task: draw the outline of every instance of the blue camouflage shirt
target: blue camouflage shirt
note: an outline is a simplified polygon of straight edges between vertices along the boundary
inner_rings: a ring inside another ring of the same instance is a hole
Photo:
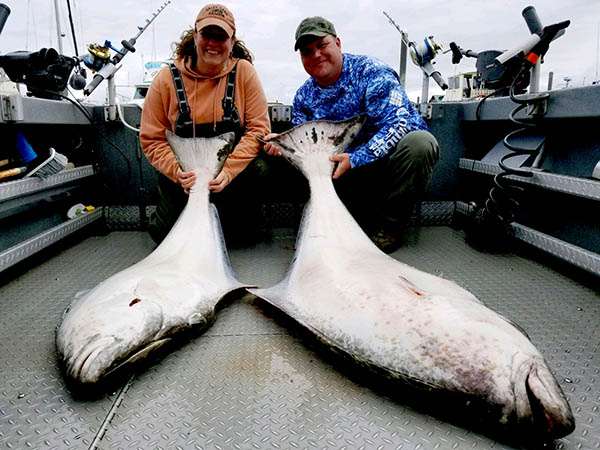
[[[327,120],[338,121],[348,119],[360,114],[366,114],[366,121],[359,134],[346,151],[350,156],[351,167],[358,167],[385,156],[408,132],[416,130],[428,130],[427,125],[408,98],[394,70],[383,62],[371,57],[344,53],[342,72],[337,81],[328,87],[320,87],[311,76],[299,89],[294,96],[292,122],[294,126],[313,120]]]

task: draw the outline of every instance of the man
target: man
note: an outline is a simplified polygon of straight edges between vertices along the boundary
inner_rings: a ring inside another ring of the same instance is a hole
[[[344,120],[360,114],[366,115],[366,121],[360,133],[345,153],[330,157],[337,164],[332,176],[337,193],[356,220],[379,248],[388,253],[394,251],[401,243],[401,236],[417,201],[427,186],[434,166],[439,157],[439,147],[437,141],[428,131],[427,125],[410,102],[394,70],[382,62],[371,57],[342,53],[340,40],[332,23],[321,17],[308,17],[301,22],[296,31],[295,50],[299,50],[303,66],[310,77],[297,91],[294,99],[292,121],[293,126],[312,120]],[[269,155],[281,155],[280,149],[275,144],[267,143],[265,149]],[[269,134],[265,140],[272,139],[276,134]]]

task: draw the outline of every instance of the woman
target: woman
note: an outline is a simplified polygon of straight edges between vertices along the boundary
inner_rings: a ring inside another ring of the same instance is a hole
[[[212,200],[218,207],[226,238],[229,244],[235,240],[235,223],[243,223],[247,227],[250,216],[256,216],[256,194],[253,189],[252,175],[260,171],[259,165],[253,162],[261,147],[255,136],[264,136],[270,132],[267,101],[252,62],[252,57],[242,42],[235,37],[235,21],[231,12],[224,5],[210,4],[202,8],[196,19],[194,28],[186,31],[174,48],[174,63],[162,69],[152,83],[145,100],[142,115],[140,139],[142,148],[150,162],[159,172],[158,181],[159,198],[156,211],[150,218],[150,235],[159,243],[168,233],[187,201],[187,194],[196,181],[195,173],[181,171],[164,133],[168,129],[183,137],[209,137],[232,131],[236,133],[236,143],[222,170],[209,184]],[[175,90],[175,84],[182,84],[185,92]]]

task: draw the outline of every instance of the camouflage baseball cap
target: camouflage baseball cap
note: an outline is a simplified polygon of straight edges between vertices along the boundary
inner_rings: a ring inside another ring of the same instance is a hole
[[[295,35],[295,41],[294,51],[298,50],[299,46],[299,41],[306,36],[310,36],[323,37],[327,35],[337,36],[334,26],[330,21],[319,16],[305,18],[298,26]]]

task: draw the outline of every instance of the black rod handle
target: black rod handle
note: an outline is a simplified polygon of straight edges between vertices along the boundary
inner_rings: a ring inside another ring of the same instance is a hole
[[[1,3],[0,4],[0,34],[1,34],[5,24],[11,12],[10,8],[5,4]]]
[[[531,33],[541,35],[543,31],[543,26],[537,14],[535,7],[531,6],[528,6],[522,10],[522,15]]]

